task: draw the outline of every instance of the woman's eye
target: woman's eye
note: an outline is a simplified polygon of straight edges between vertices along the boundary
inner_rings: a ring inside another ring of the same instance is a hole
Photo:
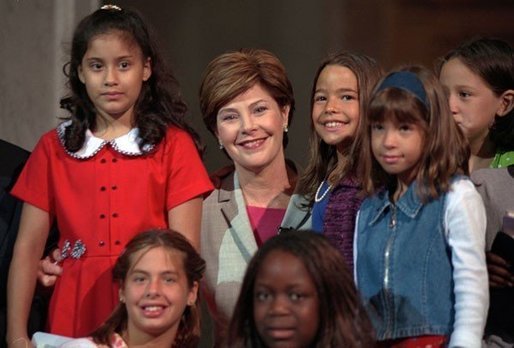
[[[237,115],[235,114],[225,114],[221,116],[221,120],[224,121],[229,121],[237,119]]]
[[[123,61],[125,62],[122,62],[119,64],[120,68],[125,69],[126,69],[130,66],[129,62]]]
[[[465,91],[462,91],[458,93],[459,97],[463,98],[467,98],[467,97],[471,96],[471,94]]]
[[[254,111],[256,111],[254,112],[260,114],[266,111],[267,110],[269,109],[265,106],[257,106]]]

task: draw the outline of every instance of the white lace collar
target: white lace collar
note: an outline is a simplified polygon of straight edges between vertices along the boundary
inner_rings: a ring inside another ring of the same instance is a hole
[[[116,151],[124,155],[131,156],[140,156],[149,153],[154,149],[154,145],[144,145],[142,149],[140,147],[138,143],[140,138],[138,137],[139,132],[138,128],[133,128],[126,134],[109,141],[96,137],[89,129],[87,130],[84,143],[81,149],[76,152],[69,151],[64,145],[64,139],[65,129],[71,124],[71,120],[61,123],[57,128],[57,132],[61,143],[68,155],[78,159],[87,159],[96,155],[104,146],[109,145]]]

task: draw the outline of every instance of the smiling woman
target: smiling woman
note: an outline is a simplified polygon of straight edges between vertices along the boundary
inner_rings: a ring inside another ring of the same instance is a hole
[[[219,344],[224,337],[239,291],[242,279],[249,259],[266,240],[277,234],[279,227],[297,229],[310,227],[310,213],[308,209],[302,210],[306,203],[301,196],[293,194],[296,185],[297,171],[292,163],[286,164],[284,148],[287,143],[287,133],[294,109],[294,99],[291,84],[281,63],[272,53],[262,50],[247,49],[221,55],[213,60],[207,67],[200,90],[200,104],[205,124],[218,140],[220,146],[233,162],[233,166],[219,171],[212,176],[216,189],[205,199],[202,215],[201,242],[201,253],[207,262],[205,289],[210,309],[216,324],[216,339]]]

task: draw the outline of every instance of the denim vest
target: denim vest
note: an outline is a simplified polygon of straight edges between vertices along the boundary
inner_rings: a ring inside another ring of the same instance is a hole
[[[395,204],[389,201],[388,194],[385,190],[363,202],[359,214],[356,247],[357,245],[357,279],[358,287],[365,301],[365,305],[375,328],[378,340],[392,339],[425,335],[451,335],[454,318],[454,285],[452,275],[451,253],[443,225],[446,194],[442,194],[438,199],[425,203],[421,202],[416,192],[416,186],[414,182]]]

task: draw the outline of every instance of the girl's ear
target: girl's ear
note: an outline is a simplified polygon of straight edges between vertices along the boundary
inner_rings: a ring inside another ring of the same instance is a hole
[[[191,306],[195,304],[197,299],[198,293],[199,284],[198,281],[195,281],[189,292],[187,300],[187,305],[190,306]]]
[[[151,63],[151,59],[149,56],[144,63],[143,69],[144,67],[143,76],[143,81],[147,81],[151,76],[152,72]]]
[[[82,67],[80,64],[77,69],[78,75],[79,78],[82,83],[85,84],[85,79],[83,73]]]
[[[497,115],[501,117],[506,115],[510,113],[514,107],[514,91],[513,89],[509,89],[502,93],[500,97],[500,104],[497,113]]]
[[[124,292],[123,294],[123,289],[121,286],[118,292],[119,294],[119,301],[122,303],[126,302],[125,301]]]

